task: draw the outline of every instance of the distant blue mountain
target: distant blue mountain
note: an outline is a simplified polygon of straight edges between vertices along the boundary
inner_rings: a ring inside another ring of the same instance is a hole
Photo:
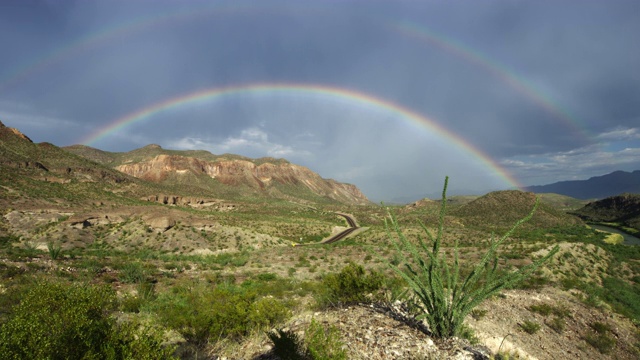
[[[626,193],[633,193],[640,194],[640,170],[636,170],[632,172],[616,171],[605,175],[593,177],[587,180],[565,181],[557,182],[552,184],[537,186],[530,186],[522,190],[530,191],[536,193],[555,193],[581,199],[601,199]]]

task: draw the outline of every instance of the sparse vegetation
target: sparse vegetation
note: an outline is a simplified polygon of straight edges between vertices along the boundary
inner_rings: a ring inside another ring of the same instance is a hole
[[[583,337],[586,342],[603,354],[607,354],[611,352],[614,347],[615,347],[617,342],[611,333],[611,328],[608,324],[600,322],[594,322],[589,325],[592,331],[588,331]]]
[[[125,176],[109,168],[60,151],[54,147],[29,144],[19,150],[21,161],[34,157],[50,171],[10,167],[0,162],[0,340],[0,353],[9,358],[28,356],[46,358],[62,357],[111,358],[252,358],[265,352],[268,338],[274,343],[273,354],[291,358],[343,358],[370,339],[383,340],[411,328],[399,322],[384,329],[384,337],[374,335],[381,320],[392,321],[381,312],[359,320],[372,334],[356,333],[343,318],[367,309],[394,305],[410,316],[429,313],[405,277],[411,277],[425,297],[441,292],[435,313],[447,323],[463,323],[453,332],[467,344],[477,340],[472,329],[500,322],[506,332],[518,333],[518,343],[545,344],[550,354],[560,333],[576,357],[585,357],[597,350],[612,357],[629,358],[639,351],[640,333],[629,332],[640,320],[640,247],[605,244],[604,234],[593,230],[558,207],[568,199],[557,199],[555,208],[543,199],[532,217],[533,195],[513,190],[443,201],[447,209],[428,199],[411,206],[347,205],[298,191],[293,187],[277,189],[282,198],[230,188],[211,178],[208,184],[156,184]],[[350,238],[330,245],[317,245],[345,221],[334,213],[352,213],[363,230]],[[169,205],[180,197],[212,200],[208,206]],[[519,353],[512,345],[499,348],[494,358],[518,358]],[[541,264],[557,243],[562,251],[534,271],[533,263]],[[144,200],[151,194],[169,194],[167,203]],[[151,226],[151,219],[164,219],[174,227]],[[137,160],[159,150],[147,149],[131,156]],[[491,289],[500,289],[481,306],[476,306]],[[447,298],[459,300],[458,307],[445,308]],[[16,160],[2,146],[3,162]],[[115,161],[109,153],[99,154],[106,164]],[[395,215],[385,229],[386,209]],[[511,322],[496,311],[514,312]],[[94,340],[100,336],[104,349],[97,350]],[[445,328],[434,325],[429,328],[447,335]],[[573,202],[562,206],[576,209],[581,202]],[[491,241],[492,231],[505,236]],[[464,324],[466,314],[477,322]],[[58,331],[63,321],[69,334]],[[624,316],[610,317],[611,309]],[[537,326],[535,336],[526,335]],[[388,229],[397,241],[390,241]],[[358,304],[381,301],[385,304]]]

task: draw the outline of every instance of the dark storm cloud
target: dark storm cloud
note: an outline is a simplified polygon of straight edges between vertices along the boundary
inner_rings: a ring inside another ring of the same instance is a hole
[[[19,128],[35,140],[70,146],[118,119],[167,100],[203,90],[254,83],[290,83],[321,86],[362,93],[431,120],[480,152],[464,151],[451,138],[379,104],[287,94],[263,96],[233,96],[158,112],[94,144],[111,151],[125,151],[150,143],[179,148],[203,148],[217,153],[234,152],[253,157],[267,156],[284,157],[319,172],[322,176],[355,183],[375,200],[437,192],[445,175],[450,175],[458,192],[478,192],[511,186],[479,153],[487,154],[525,185],[598,175],[604,171],[640,169],[638,130],[640,121],[640,42],[640,4],[636,1],[312,1],[276,1],[133,1],[4,1],[0,3],[0,42],[4,56],[0,57],[0,120]],[[414,34],[402,30],[403,26],[416,30]]]

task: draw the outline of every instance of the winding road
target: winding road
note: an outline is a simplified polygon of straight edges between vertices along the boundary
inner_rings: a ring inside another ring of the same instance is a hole
[[[336,214],[345,218],[349,226],[350,227],[329,238],[317,243],[297,244],[294,243],[293,246],[302,246],[320,244],[329,244],[334,243],[343,239],[353,232],[359,228],[354,218],[347,214],[341,213],[336,213]]]

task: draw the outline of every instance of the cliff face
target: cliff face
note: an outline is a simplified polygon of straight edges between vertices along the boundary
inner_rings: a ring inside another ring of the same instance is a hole
[[[161,154],[153,157],[116,166],[117,170],[135,177],[154,182],[162,182],[178,178],[189,178],[206,176],[215,179],[220,183],[231,186],[238,186],[242,185],[259,190],[267,190],[283,186],[310,191],[318,196],[325,197],[341,202],[353,204],[368,204],[369,200],[360,191],[356,186],[322,178],[308,168],[280,160],[271,162],[264,159],[255,162],[248,159],[232,159],[206,160],[188,156]]]

